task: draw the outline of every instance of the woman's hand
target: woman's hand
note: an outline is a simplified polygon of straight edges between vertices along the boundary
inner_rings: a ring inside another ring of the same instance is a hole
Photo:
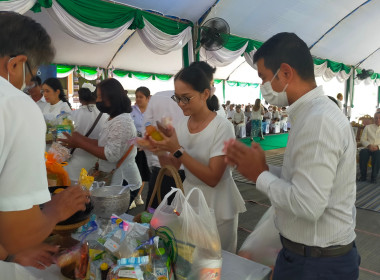
[[[167,131],[167,135],[171,135],[169,137],[165,135],[163,131],[159,130],[163,138],[164,139],[160,141],[156,141],[150,137],[149,136],[149,141],[151,142],[153,147],[155,151],[152,152],[155,152],[166,151],[171,153],[172,154],[178,150],[181,147],[178,140],[175,129],[172,127],[168,127],[166,133]]]
[[[58,141],[62,143],[63,146],[70,148],[78,148],[83,141],[86,137],[77,132],[73,132],[72,135],[69,134],[65,132],[63,132],[63,133],[66,138],[59,138]]]

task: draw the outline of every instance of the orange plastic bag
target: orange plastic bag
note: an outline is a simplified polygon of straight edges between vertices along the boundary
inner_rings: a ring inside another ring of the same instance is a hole
[[[45,155],[46,161],[45,161],[48,179],[49,182],[49,186],[69,186],[71,185],[71,181],[67,172],[67,171],[62,167],[67,165],[67,162],[58,163],[53,154],[47,153],[45,153]]]

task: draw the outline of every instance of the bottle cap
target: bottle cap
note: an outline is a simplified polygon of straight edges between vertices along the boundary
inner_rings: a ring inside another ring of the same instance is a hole
[[[108,264],[104,262],[104,264],[103,262],[100,266],[100,270],[104,271],[108,269],[109,268]]]

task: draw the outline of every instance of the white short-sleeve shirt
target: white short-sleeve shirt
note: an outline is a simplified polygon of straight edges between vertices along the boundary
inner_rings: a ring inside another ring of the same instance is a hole
[[[184,117],[179,124],[176,130],[178,138],[180,144],[189,155],[204,165],[208,165],[211,158],[224,155],[223,151],[224,142],[235,137],[233,126],[226,118],[216,115],[214,119],[209,123],[207,127],[198,133],[190,133],[188,126],[188,121],[189,117]],[[196,177],[185,167],[186,178],[183,185],[185,193],[188,193],[193,187],[197,187],[201,189],[210,208],[214,209],[217,222],[232,219],[235,215],[246,211],[245,204],[239,191],[232,177],[231,169],[228,165],[217,186],[211,187]]]
[[[6,80],[0,76],[0,211],[19,211],[29,209],[36,205],[44,203],[50,200],[50,194],[48,190],[47,178],[44,155],[45,149],[45,139],[46,125],[42,114],[39,108],[31,98],[24,93],[17,89]]]
[[[49,104],[51,103],[46,103],[42,110],[43,114],[44,115],[46,119],[55,119],[61,112],[65,112],[71,114],[72,111],[67,102],[64,102],[60,100],[59,102],[53,105]]]

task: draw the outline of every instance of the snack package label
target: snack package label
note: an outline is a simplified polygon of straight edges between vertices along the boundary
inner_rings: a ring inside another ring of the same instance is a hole
[[[71,135],[71,126],[69,125],[57,125],[56,129],[57,133],[57,138],[66,139],[66,138],[63,133],[64,132],[66,132]]]
[[[125,270],[121,269],[120,271],[119,269],[118,276],[121,277],[125,277],[133,279],[138,279],[138,276],[137,278],[135,270]]]
[[[107,239],[106,243],[105,241],[104,247],[108,249],[110,252],[114,253],[119,249],[120,245],[111,239]]]
[[[221,268],[202,268],[200,272],[200,280],[220,280],[221,274]]]

